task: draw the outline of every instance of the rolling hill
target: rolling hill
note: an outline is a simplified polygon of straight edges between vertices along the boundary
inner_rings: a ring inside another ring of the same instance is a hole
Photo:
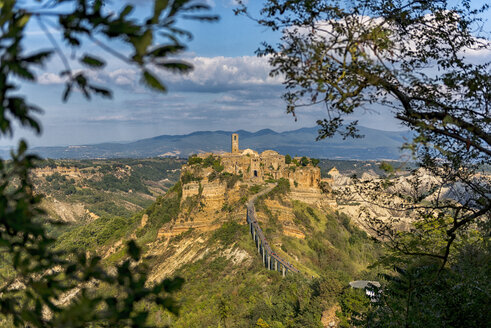
[[[124,143],[105,143],[89,145],[58,147],[38,147],[31,149],[43,158],[71,158],[75,159],[92,158],[137,158],[162,156],[187,157],[191,154],[202,152],[217,152],[230,151],[230,134],[234,132],[240,134],[240,145],[241,149],[251,148],[260,152],[267,149],[272,149],[284,154],[295,155],[299,154],[311,157],[338,159],[375,160],[386,159],[395,160],[400,159],[401,153],[399,149],[403,143],[410,139],[411,133],[407,131],[399,132],[383,131],[364,127],[360,127],[360,132],[364,137],[360,139],[354,139],[350,138],[345,140],[340,136],[315,142],[317,135],[317,127],[281,132],[277,132],[268,129],[252,132],[242,130],[236,131],[200,131],[185,135],[165,135]]]

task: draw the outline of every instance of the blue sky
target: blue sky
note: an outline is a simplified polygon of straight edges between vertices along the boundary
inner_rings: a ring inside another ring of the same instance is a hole
[[[269,67],[265,59],[256,57],[254,53],[261,41],[275,41],[279,36],[266,30],[247,18],[233,15],[233,0],[209,0],[214,7],[213,12],[222,18],[216,23],[182,22],[182,26],[195,34],[184,57],[194,65],[195,69],[191,74],[184,76],[165,74],[163,80],[170,90],[166,95],[156,93],[140,85],[136,70],[115,58],[109,58],[104,72],[92,74],[95,82],[112,87],[114,95],[112,100],[94,98],[89,102],[76,93],[66,104],[61,101],[63,86],[58,75],[62,68],[59,58],[54,57],[44,70],[39,71],[37,84],[24,83],[21,92],[26,93],[31,103],[38,104],[45,111],[39,118],[43,127],[42,136],[35,137],[25,130],[17,129],[14,139],[0,139],[0,146],[12,145],[18,137],[26,137],[32,146],[71,145],[96,143],[100,142],[133,140],[165,134],[184,134],[199,130],[235,130],[242,129],[253,131],[265,128],[281,131],[314,126],[317,119],[325,117],[323,109],[305,109],[299,112],[297,122],[289,115],[285,114],[285,104],[280,98],[282,91],[281,80],[268,77]],[[402,129],[390,115],[373,113],[352,117],[365,126],[387,130]],[[30,49],[49,48],[50,43],[33,20],[29,25],[27,44]],[[90,44],[86,44],[81,51],[108,56]],[[132,0],[131,2],[141,7],[138,12],[143,14],[149,2],[144,0]],[[249,1],[253,8],[257,8],[261,1]]]

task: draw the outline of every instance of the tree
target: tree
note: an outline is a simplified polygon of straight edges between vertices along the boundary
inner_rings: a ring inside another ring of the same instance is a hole
[[[457,231],[486,218],[491,208],[490,183],[486,176],[478,174],[491,157],[490,112],[491,89],[490,62],[471,63],[466,57],[466,52],[491,49],[491,42],[479,33],[480,16],[488,9],[487,4],[474,9],[470,0],[454,6],[444,0],[432,1],[379,1],[357,0],[340,7],[337,1],[326,0],[312,1],[289,1],[266,1],[257,22],[274,30],[282,29],[283,36],[279,45],[264,44],[257,54],[269,56],[273,75],[283,75],[285,79],[287,111],[293,114],[301,107],[319,104],[326,106],[328,118],[318,121],[320,126],[319,139],[331,136],[338,131],[345,136],[357,136],[356,121],[350,123],[340,132],[344,118],[368,105],[377,104],[394,112],[395,117],[417,134],[414,140],[406,145],[419,160],[420,167],[439,179],[429,190],[451,184],[457,187],[469,197],[457,200],[439,197],[429,206],[411,207],[411,209],[428,210],[425,216],[437,220],[444,209],[450,220],[444,223],[447,242],[439,255],[445,265],[451,243],[455,240]],[[407,203],[418,204],[426,197],[421,191]],[[246,5],[241,4],[235,13],[248,14]]]
[[[168,279],[152,284],[147,282],[148,268],[141,260],[140,250],[133,241],[128,242],[127,259],[112,270],[107,270],[101,263],[101,258],[80,253],[55,251],[52,246],[54,241],[47,233],[47,223],[40,217],[44,214],[39,205],[41,197],[34,194],[29,172],[37,158],[27,152],[26,142],[21,141],[18,150],[11,153],[11,161],[0,161],[0,249],[3,255],[1,265],[3,277],[0,287],[0,322],[2,326],[33,327],[86,327],[91,325],[117,327],[147,327],[146,321],[148,314],[145,304],[152,303],[176,314],[179,306],[171,295],[184,283],[181,278]],[[189,63],[168,58],[185,50],[183,40],[191,38],[190,33],[176,26],[176,22],[184,18],[203,20],[216,20],[214,16],[194,14],[210,8],[206,5],[192,0],[155,1],[148,19],[141,21],[132,16],[133,6],[127,5],[117,11],[106,6],[106,1],[100,0],[91,1],[83,0],[38,1],[30,4],[23,1],[5,0],[0,3],[0,136],[12,135],[15,122],[40,134],[40,125],[32,115],[41,109],[18,93],[19,79],[35,82],[36,76],[33,68],[45,64],[52,55],[57,54],[65,66],[60,76],[67,80],[62,98],[67,101],[72,91],[77,88],[88,100],[94,95],[111,97],[110,90],[92,83],[85,71],[75,71],[48,26],[61,31],[62,41],[83,66],[93,70],[103,69],[105,60],[79,51],[86,42],[94,43],[109,54],[139,68],[144,84],[157,91],[165,92],[165,86],[153,72],[157,69],[185,72],[193,68]],[[52,49],[39,51],[24,48],[26,27],[35,20],[51,42]],[[126,45],[132,52],[128,55],[119,52],[110,46],[115,40]],[[75,295],[67,304],[60,301],[68,292]],[[106,287],[110,292],[99,295],[96,286]]]
[[[286,155],[285,156],[285,164],[291,164],[292,160],[291,156],[288,154]]]
[[[284,76],[286,91],[284,95],[288,112],[294,115],[305,106],[326,106],[327,118],[319,119],[319,140],[339,133],[346,137],[361,137],[357,132],[356,121],[344,123],[354,113],[369,109],[386,110],[415,133],[415,138],[404,146],[411,151],[420,166],[408,177],[396,176],[389,165],[383,164],[388,176],[380,181],[357,181],[346,193],[359,193],[366,202],[379,205],[397,214],[385,221],[367,211],[366,219],[373,231],[391,250],[385,264],[398,267],[384,288],[389,300],[401,306],[380,305],[373,314],[380,323],[392,313],[400,316],[399,326],[418,326],[408,314],[415,308],[428,310],[426,318],[438,318],[440,313],[452,313],[441,309],[454,297],[463,297],[473,287],[468,285],[457,296],[442,292],[439,304],[430,297],[422,297],[417,305],[412,299],[414,289],[421,290],[432,282],[445,283],[461,262],[459,255],[467,246],[476,249],[483,255],[490,235],[491,183],[485,168],[491,160],[491,102],[491,62],[470,60],[468,54],[490,51],[491,43],[481,25],[489,7],[467,0],[452,4],[445,0],[426,1],[354,0],[341,4],[334,0],[303,1],[271,0],[265,2],[257,23],[282,33],[281,43],[274,45],[264,43],[258,54],[268,56],[272,69],[271,74]],[[405,285],[396,296],[399,287],[391,281],[403,279],[402,272],[425,277],[413,280],[418,285]],[[414,223],[406,233],[397,228],[401,215],[414,219]],[[250,15],[246,6],[241,3],[235,13]]]
[[[307,157],[303,156],[300,161],[300,165],[305,166],[307,166],[309,163],[309,161]]]
[[[311,160],[311,164],[315,167],[319,164],[320,160],[315,158],[312,158]]]
[[[255,327],[260,328],[268,328],[271,326],[268,323],[261,318],[259,318],[256,323]]]
[[[231,315],[231,308],[229,304],[229,300],[223,297],[220,297],[218,305],[218,311],[220,319],[220,320],[225,328],[227,327],[226,322],[227,318]]]
[[[281,30],[283,34],[280,45],[264,44],[257,54],[268,55],[273,69],[270,75],[283,75],[285,79],[287,112],[294,114],[298,108],[320,104],[326,107],[328,118],[317,121],[321,128],[319,138],[331,136],[342,126],[346,116],[363,109],[365,105],[376,103],[393,111],[399,120],[420,134],[419,142],[435,141],[436,136],[442,137],[439,144],[443,145],[443,140],[452,141],[452,146],[474,149],[487,156],[491,155],[491,138],[488,127],[490,120],[489,104],[490,100],[489,62],[474,64],[466,60],[464,52],[490,49],[490,44],[483,35],[475,35],[473,30],[481,20],[478,15],[483,13],[489,8],[486,4],[475,10],[469,0],[455,6],[449,5],[446,0],[429,1],[353,0],[341,6],[334,0],[303,1],[299,0],[265,1],[258,23],[274,30]],[[346,136],[356,136],[356,122],[351,122],[342,133]],[[237,14],[248,14],[247,7],[243,4],[236,10]]]

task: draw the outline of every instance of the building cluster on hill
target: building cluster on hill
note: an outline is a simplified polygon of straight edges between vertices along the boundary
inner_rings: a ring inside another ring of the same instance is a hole
[[[180,203],[181,210],[177,221],[163,227],[159,232],[159,237],[171,237],[191,228],[206,231],[217,229],[220,225],[221,211],[225,210],[236,204],[240,204],[245,190],[269,182],[278,182],[278,186],[286,184],[280,182],[285,180],[289,182],[288,199],[301,201],[312,205],[332,208],[336,207],[336,202],[323,186],[332,183],[332,179],[321,179],[321,173],[316,160],[305,157],[292,157],[282,155],[272,150],[267,150],[259,153],[251,149],[240,150],[239,145],[239,137],[236,133],[232,137],[231,152],[217,154],[211,153],[203,153],[192,156],[188,159],[188,163],[182,166],[180,179],[182,190]],[[298,238],[304,238],[305,234],[295,226],[290,209],[285,207],[277,202],[268,203],[271,200],[266,200],[268,207],[277,214],[283,225],[283,233]],[[237,215],[245,217],[245,213],[237,213]]]
[[[278,152],[271,150],[267,150],[260,153],[251,149],[240,150],[239,145],[239,134],[232,134],[231,139],[231,152],[223,153],[219,155],[223,167],[223,171],[232,174],[242,176],[244,181],[254,181],[258,182],[270,179],[277,180],[283,178],[289,180],[290,184],[293,188],[304,189],[312,188],[316,189],[320,187],[321,179],[321,171],[316,165],[316,160],[305,157],[297,157],[293,158],[279,154]],[[203,153],[196,156],[203,159],[216,154],[208,153]]]

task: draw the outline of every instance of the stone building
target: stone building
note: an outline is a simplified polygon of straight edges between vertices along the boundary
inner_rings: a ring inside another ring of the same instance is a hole
[[[220,227],[220,211],[228,204],[235,204],[241,200],[240,188],[263,183],[270,179],[277,180],[283,178],[289,180],[290,186],[289,199],[298,200],[312,205],[321,206],[336,207],[336,202],[320,189],[321,175],[320,169],[310,163],[301,165],[299,159],[287,164],[284,156],[273,150],[267,150],[260,153],[251,149],[239,149],[239,134],[231,134],[231,152],[218,154],[206,153],[196,155],[203,160],[194,161],[190,159],[187,164],[182,166],[181,175],[182,188],[181,211],[177,220],[162,227],[158,234],[159,238],[170,237],[192,228],[204,231],[211,231]],[[290,208],[286,207],[275,200],[267,200],[267,205],[279,218],[283,225],[283,232],[287,235],[298,238],[305,238],[305,234],[294,224],[294,216]],[[232,187],[228,185],[226,179],[219,179],[225,177],[224,173],[229,173],[240,177],[234,177],[241,183],[235,183]]]
[[[321,179],[320,169],[311,165],[302,166],[295,163],[286,164],[284,156],[273,150],[265,150],[261,154],[251,149],[247,149],[241,150],[239,146],[239,135],[234,133],[231,137],[231,152],[215,155],[220,157],[222,165],[224,166],[224,172],[242,176],[244,181],[264,181],[270,179],[277,179],[284,178],[289,180],[292,188],[319,188],[319,184]],[[203,159],[214,154],[208,153],[197,155]]]

